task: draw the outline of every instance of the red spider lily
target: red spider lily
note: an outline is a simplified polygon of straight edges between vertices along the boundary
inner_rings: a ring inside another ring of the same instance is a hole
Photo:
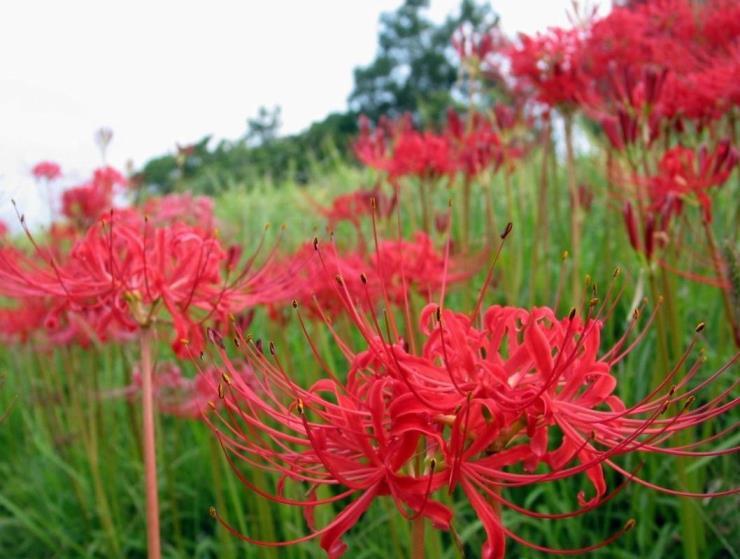
[[[367,117],[360,118],[360,134],[354,145],[355,153],[360,161],[370,167],[387,173],[391,179],[411,176],[421,179],[435,179],[455,171],[451,157],[449,144],[446,137],[427,131],[421,132],[414,129],[409,114],[395,121],[381,120],[373,130]]]
[[[370,120],[362,114],[359,119],[359,135],[353,146],[354,152],[359,161],[369,167],[381,171],[387,171],[390,158],[388,152],[389,148],[387,134],[385,128],[389,127],[388,121],[384,119],[373,130]]]
[[[478,62],[482,61],[501,50],[501,43],[505,41],[505,37],[498,33],[494,35],[493,30],[483,33],[479,33],[470,28],[461,27],[456,30],[452,38],[452,45],[461,60],[468,60],[472,59]]]
[[[69,219],[81,229],[85,228],[93,223],[111,208],[113,199],[112,192],[99,188],[93,183],[88,183],[64,191],[62,198],[62,214]]]
[[[466,126],[456,111],[449,110],[447,117],[447,126],[445,132],[451,143],[456,170],[460,170],[469,181],[491,166],[497,170],[503,162],[503,151],[500,139],[494,130],[491,122],[483,118],[479,113],[475,113],[470,120],[470,125]]]
[[[360,228],[363,219],[374,214],[379,218],[387,218],[393,213],[397,202],[397,194],[389,198],[377,187],[371,190],[359,189],[347,194],[340,195],[334,198],[330,207],[324,207],[308,197],[310,203],[320,211],[327,221],[328,229],[333,230],[337,224],[345,221],[352,224],[362,239]]]
[[[681,146],[677,146],[666,151],[658,164],[658,174],[651,177],[634,179],[640,188],[637,193],[639,206],[645,206],[639,216],[631,202],[626,202],[623,207],[623,215],[630,243],[635,250],[644,254],[648,260],[652,260],[655,248],[666,245],[670,237],[669,231],[671,219],[681,213],[685,201],[696,203],[700,206],[703,219],[707,224],[712,220],[710,189],[724,184],[732,173],[738,159],[737,152],[727,141],[722,141],[710,152],[704,147],[694,150]],[[704,278],[705,282],[714,283],[711,279]],[[719,278],[720,286],[724,282]]]
[[[570,108],[574,107],[586,85],[586,78],[579,64],[579,53],[583,43],[583,35],[581,30],[553,28],[546,33],[531,37],[523,34],[519,35],[519,42],[511,47],[508,52],[511,64],[511,74],[521,81],[524,87],[535,91],[538,100],[551,107]]]
[[[112,208],[114,195],[116,187],[127,186],[128,182],[124,176],[113,168],[108,166],[95,170],[92,179],[88,182],[65,191],[62,196],[62,213],[81,230],[86,229]]]
[[[703,218],[706,222],[712,222],[711,201],[708,192],[710,188],[721,186],[727,181],[738,161],[738,151],[727,141],[722,141],[711,152],[705,147],[695,150],[680,146],[670,149],[663,154],[659,164],[659,174],[649,179],[650,195],[654,209],[667,208],[666,213],[680,213],[684,200],[695,199],[701,207]]]
[[[233,258],[210,231],[181,224],[157,226],[132,211],[114,213],[92,226],[61,261],[39,248],[46,258],[26,257],[9,248],[0,249],[0,292],[11,297],[53,297],[55,313],[74,315],[101,339],[107,339],[110,330],[130,333],[160,317],[163,308],[174,324],[176,333],[174,348],[179,353],[186,353],[183,344],[191,343],[197,352],[203,341],[201,321],[225,316],[272,297],[283,298],[284,281],[277,277],[265,282],[264,270],[253,270],[251,258],[242,270],[235,270]]]
[[[211,406],[220,404],[219,395],[219,384],[221,380],[221,373],[215,368],[210,368],[193,378],[188,378],[183,375],[179,366],[172,362],[163,362],[156,367],[153,377],[153,395],[159,411],[166,414],[188,419],[199,419],[211,410]],[[138,400],[142,387],[141,371],[136,367],[133,372],[132,383],[123,390],[126,397],[133,400]],[[253,390],[257,388],[253,381],[253,374],[247,366],[237,367],[238,372],[231,380],[234,384],[250,386]]]
[[[31,173],[37,179],[43,179],[47,181],[52,181],[61,177],[62,175],[61,167],[57,163],[49,161],[42,161],[33,166]]]
[[[666,115],[662,95],[667,72],[658,73],[650,67],[635,77],[630,70],[623,71],[620,78],[614,77],[620,73],[615,68],[614,73],[608,74],[607,80],[610,84],[607,94],[599,94],[594,89],[582,92],[580,101],[589,115],[601,124],[602,129],[613,147],[620,150],[639,141],[643,141],[648,146],[658,137],[661,131],[662,118]]]
[[[453,171],[454,167],[450,152],[450,147],[446,137],[429,132],[420,132],[410,129],[405,129],[397,138],[393,148],[393,155],[388,167],[389,175],[392,179],[407,176],[411,176],[423,179],[435,179],[446,175]]]
[[[111,341],[132,341],[135,337],[135,331],[131,326],[109,320],[104,309],[91,307],[73,308],[65,302],[53,297],[45,298],[30,296],[22,298],[17,298],[13,307],[0,309],[0,318],[2,325],[0,332],[5,339],[23,343],[33,338],[37,339],[41,348],[75,345],[86,348],[95,343]]]
[[[112,190],[114,187],[119,186],[124,187],[128,185],[128,180],[121,173],[111,166],[105,166],[107,167],[102,167],[95,170],[93,175],[92,182],[94,184],[99,188],[107,190]]]
[[[740,65],[737,54],[740,46],[736,40],[740,10],[732,3],[723,0],[698,4],[685,0],[662,0],[616,7],[604,18],[591,18],[583,28],[556,29],[534,38],[523,37],[518,45],[508,50],[512,74],[521,82],[519,87],[530,87],[547,105],[573,107],[579,103],[589,116],[601,124],[611,144],[618,149],[639,141],[649,145],[666,127],[675,125],[683,119],[692,119],[701,126],[728,113],[740,98]]]
[[[148,216],[152,222],[162,224],[173,224],[177,222],[182,222],[202,227],[207,229],[213,227],[215,223],[213,199],[206,196],[193,196],[187,192],[182,194],[172,194],[154,197],[146,201],[142,207],[142,211]]]
[[[364,241],[359,250],[341,252],[332,243],[319,248],[318,240],[304,245],[287,261],[287,266],[300,271],[293,279],[293,288],[290,299],[295,299],[308,307],[313,317],[320,318],[327,316],[335,317],[347,310],[345,304],[336,297],[336,284],[339,278],[358,305],[367,310],[375,309],[379,304],[402,306],[408,304],[409,292],[418,293],[427,301],[438,295],[445,285],[451,285],[470,277],[479,267],[480,263],[474,259],[453,259],[447,254],[439,252],[425,233],[417,232],[412,240],[381,240],[374,250],[366,251]]]
[[[738,354],[706,380],[692,385],[703,360],[690,363],[697,336],[662,382],[635,404],[627,404],[615,393],[619,381],[614,369],[645,335],[655,313],[648,318],[648,325],[633,337],[641,313],[637,312],[622,338],[605,353],[601,349],[602,314],[608,314],[616,302],[611,285],[603,303],[593,300],[583,320],[573,312],[561,319],[549,308],[490,307],[482,312],[483,291],[473,311],[462,314],[432,303],[421,311],[419,332],[408,331],[406,339],[423,341],[418,351],[401,337],[392,315],[380,321],[356,303],[344,277],[334,283],[335,297],[343,303],[365,346],[357,353],[327,321],[333,339],[348,361],[347,373],[339,376],[329,369],[309,337],[309,346],[326,377],[305,388],[295,382],[272,343],[265,347],[239,335],[234,342],[254,371],[259,392],[231,381],[236,373],[219,334],[210,335],[226,371],[222,377],[223,411],[207,418],[237,475],[249,489],[277,503],[303,508],[310,534],[285,542],[263,542],[237,532],[214,509],[210,512],[232,532],[247,542],[268,546],[285,546],[317,538],[329,557],[340,557],[347,549],[341,538],[354,525],[377,497],[391,497],[401,515],[412,520],[429,519],[437,529],[451,529],[452,513],[434,494],[460,488],[481,521],[488,537],[480,557],[502,559],[507,537],[543,552],[581,554],[610,543],[634,525],[633,519],[605,541],[578,549],[555,550],[523,539],[503,525],[500,509],[507,507],[534,518],[556,519],[582,515],[612,498],[617,491],[608,494],[603,470],[610,467],[629,481],[671,494],[700,497],[738,493],[738,489],[693,493],[656,485],[621,467],[614,459],[627,454],[644,453],[699,457],[735,453],[739,449],[697,450],[726,431],[689,444],[669,445],[677,434],[705,423],[735,407],[740,399],[729,397],[736,384],[691,409],[700,391],[738,362]],[[583,473],[593,487],[592,495],[578,494],[573,512],[555,514],[529,510],[504,496],[506,489],[551,482]],[[277,494],[269,493],[239,473],[238,460],[280,476]],[[355,496],[323,529],[314,525],[314,508],[343,500]]]
[[[9,230],[5,222],[1,220],[0,221],[0,238],[7,236]]]
[[[0,337],[5,343],[18,342],[24,342],[31,338],[34,332],[40,329],[48,312],[47,306],[40,300],[32,299],[28,299],[16,303],[15,305],[9,308],[0,308]]]
[[[503,61],[503,54],[510,47],[510,43],[497,24],[482,33],[470,27],[460,27],[453,35],[451,42],[463,67],[473,80],[483,77],[494,80],[501,81]]]

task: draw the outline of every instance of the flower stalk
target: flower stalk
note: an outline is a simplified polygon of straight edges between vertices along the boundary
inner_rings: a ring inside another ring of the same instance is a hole
[[[152,349],[153,333],[150,326],[142,327],[140,334],[140,352],[142,383],[142,420],[143,448],[145,472],[147,537],[148,559],[160,559],[161,553],[157,473],[156,460],[156,448],[154,418]]]
[[[575,156],[573,140],[573,116],[571,112],[565,112],[564,118],[567,180],[568,190],[570,194],[571,204],[570,222],[571,230],[572,276],[572,298],[573,304],[578,310],[582,310],[582,293],[580,277],[581,214],[575,164]]]

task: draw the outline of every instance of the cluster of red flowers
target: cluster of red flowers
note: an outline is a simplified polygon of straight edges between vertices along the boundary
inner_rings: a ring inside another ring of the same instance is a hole
[[[184,377],[180,368],[175,362],[168,361],[157,365],[153,379],[153,394],[160,412],[186,419],[198,419],[215,407],[220,407],[219,392],[218,388],[221,378],[221,373],[216,367],[210,367],[193,378]],[[126,395],[130,400],[138,400],[142,389],[142,374],[138,367],[133,370],[132,383],[123,390]],[[249,386],[253,389],[257,388],[254,382],[253,375],[248,366],[244,365],[240,368],[236,367],[238,374],[231,379],[234,384]]]
[[[38,180],[54,181],[62,176],[61,168],[57,163],[49,161],[42,161],[34,165],[31,171],[32,175]]]
[[[483,260],[467,252],[472,186],[503,170],[506,180],[529,149],[540,115],[545,138],[538,218],[547,217],[547,174],[556,154],[549,140],[551,108],[566,117],[566,157],[572,209],[573,283],[577,291],[581,208],[589,208],[594,195],[575,180],[572,128],[577,110],[602,127],[611,175],[629,187],[619,194],[630,243],[652,265],[670,238],[669,229],[689,203],[698,206],[720,285],[725,288],[725,271],[711,236],[713,190],[729,181],[738,164],[738,150],[724,136],[734,133],[729,115],[740,101],[740,5],[729,0],[632,2],[579,25],[509,42],[499,34],[457,33],[453,44],[473,75],[494,74],[517,100],[484,110],[451,111],[440,131],[416,129],[410,115],[373,124],[363,117],[354,150],[357,158],[389,181],[390,195],[379,179],[374,188],[339,196],[326,208],[314,203],[331,230],[347,221],[357,233],[354,249],[315,239],[286,255],[276,248],[244,257],[240,246],[226,246],[218,236],[212,199],[181,194],[145,200],[140,206],[112,209],[115,195],[132,185],[111,166],[98,169],[90,180],[63,193],[63,223],[53,223],[41,244],[30,235],[30,252],[6,244],[0,223],[0,295],[14,299],[15,307],[0,309],[0,338],[26,341],[40,330],[51,344],[82,344],[141,339],[141,363],[130,385],[117,393],[143,396],[149,522],[157,517],[152,400],[166,413],[205,420],[215,432],[240,480],[260,496],[302,509],[310,534],[290,541],[266,542],[236,532],[215,509],[211,513],[243,540],[266,546],[284,546],[317,538],[330,559],[342,556],[347,548],[342,539],[378,497],[390,498],[401,516],[450,532],[456,543],[453,509],[440,493],[463,496],[479,518],[487,537],[479,556],[503,559],[509,538],[540,551],[575,555],[610,543],[634,525],[632,519],[607,540],[578,549],[557,550],[524,539],[502,522],[504,508],[539,519],[561,519],[587,513],[610,499],[628,482],[676,495],[702,497],[738,493],[733,489],[694,493],[658,485],[620,464],[622,455],[648,453],[685,458],[735,453],[739,448],[703,449],[736,426],[689,443],[678,435],[735,408],[740,399],[731,397],[737,383],[706,396],[702,390],[737,363],[739,353],[707,378],[695,383],[703,359],[692,355],[699,331],[673,368],[636,404],[617,396],[617,366],[645,336],[661,305],[645,320],[639,305],[621,338],[605,352],[600,346],[603,323],[616,306],[611,287],[604,301],[593,298],[564,317],[547,307],[484,306],[485,291],[493,282],[493,263],[472,311],[463,314],[445,307],[448,286],[474,276]],[[300,385],[273,343],[264,343],[244,334],[259,306],[282,327],[286,311],[296,315],[322,377],[308,387]],[[550,513],[524,507],[509,490],[578,476],[590,487],[574,496],[573,512]],[[196,379],[185,378],[176,363],[153,365],[150,333],[172,332],[171,343],[177,357],[205,357],[208,339],[223,365],[205,367]],[[447,237],[441,251],[432,240],[433,186],[463,184],[461,249],[452,242],[451,210],[437,216],[437,230]],[[403,239],[399,217],[393,240],[380,234],[402,202],[404,179],[418,182],[424,231]],[[342,372],[328,365],[309,333],[323,326],[348,363]],[[242,474],[237,462],[280,475],[274,495]],[[62,176],[59,165],[42,161],[31,172],[46,185]],[[327,524],[317,528],[315,508],[328,504],[342,510]],[[740,333],[728,295],[725,307],[739,347]],[[625,478],[623,485],[608,492],[606,471]],[[242,358],[231,361],[225,339],[232,338]],[[368,244],[362,226],[371,218],[373,242]],[[99,138],[103,152],[111,136],[105,130]],[[190,147],[180,149],[179,158],[192,156]]]
[[[92,224],[112,207],[116,187],[124,187],[128,184],[126,178],[111,166],[96,169],[91,180],[81,185],[66,190],[62,196],[62,211],[64,215],[82,229]]]
[[[652,201],[652,208],[665,214],[679,214],[685,200],[698,202],[701,208],[703,219],[707,222],[712,222],[711,199],[708,193],[709,188],[721,186],[728,180],[738,161],[738,151],[727,141],[719,143],[711,152],[704,146],[695,150],[680,146],[670,149],[663,154],[658,166],[659,173],[649,180],[650,194]]]
[[[282,266],[292,270],[292,290],[284,292],[290,297],[275,301],[271,306],[271,317],[276,318],[281,317],[279,311],[292,300],[296,300],[309,309],[311,317],[317,319],[334,318],[347,311],[344,304],[336,296],[336,286],[339,281],[360,307],[366,310],[376,310],[379,305],[403,307],[408,306],[411,292],[417,293],[428,301],[438,297],[445,285],[459,282],[470,277],[480,266],[480,260],[475,257],[450,257],[449,253],[439,253],[426,233],[416,232],[412,240],[379,240],[374,249],[368,250],[365,242],[361,240],[356,250],[338,250],[334,243],[330,243],[320,249],[318,239],[303,245],[293,254],[286,258]]]
[[[177,212],[190,207],[186,198],[164,198],[147,206],[153,213],[151,217],[134,209],[111,210],[82,233],[62,227],[52,227],[49,247],[35,244],[35,252],[29,256],[10,246],[0,247],[0,293],[15,299],[20,307],[4,311],[10,320],[5,325],[6,334],[26,338],[34,328],[46,330],[50,341],[60,343],[75,341],[87,346],[91,341],[130,340],[140,327],[147,327],[154,321],[172,321],[175,333],[173,348],[183,357],[199,352],[204,343],[203,324],[208,320],[227,322],[226,318],[255,304],[284,298],[285,281],[278,273],[265,283],[262,271],[252,269],[253,259],[239,269],[239,250],[224,248],[209,223],[213,222],[210,203],[202,203],[198,217],[205,226],[188,225],[178,218]],[[96,184],[100,185],[105,176],[101,174]]]
[[[361,238],[361,225],[364,219],[374,215],[379,219],[388,218],[394,210],[398,201],[397,192],[391,197],[386,196],[381,188],[377,187],[371,190],[358,189],[349,193],[336,196],[329,207],[325,207],[309,198],[312,205],[323,215],[327,222],[327,226],[331,231],[341,222],[350,222]]]
[[[401,515],[411,519],[428,519],[437,529],[452,530],[453,511],[436,497],[437,492],[462,490],[488,534],[480,557],[503,559],[507,537],[542,551],[574,553],[592,550],[607,544],[632,527],[634,521],[603,542],[575,550],[555,550],[525,540],[502,524],[501,509],[507,507],[535,518],[565,518],[586,513],[610,499],[603,471],[610,467],[630,481],[672,494],[702,497],[732,493],[736,490],[693,494],[656,485],[619,465],[614,459],[627,453],[644,452],[686,457],[733,453],[736,448],[713,451],[696,450],[717,437],[676,446],[669,445],[676,434],[720,415],[738,404],[727,389],[692,408],[698,392],[736,363],[737,356],[708,379],[690,386],[703,360],[697,359],[680,379],[678,374],[691,359],[693,342],[679,362],[650,393],[635,404],[626,404],[616,394],[615,367],[644,335],[644,331],[631,338],[640,319],[638,311],[623,338],[602,354],[600,339],[602,321],[596,316],[613,303],[593,301],[585,319],[573,313],[561,319],[548,307],[530,309],[493,306],[481,312],[481,299],[471,313],[458,313],[432,302],[421,311],[418,332],[401,336],[392,316],[386,315],[384,325],[355,302],[347,280],[334,283],[334,298],[342,303],[365,345],[357,352],[330,326],[332,337],[348,361],[347,373],[336,376],[310,343],[325,377],[308,387],[301,387],[284,367],[276,346],[266,347],[238,334],[235,343],[254,372],[254,385],[233,382],[239,371],[231,362],[219,337],[214,345],[225,370],[220,382],[223,411],[208,419],[237,472],[236,459],[280,475],[279,492],[273,495],[239,474],[246,487],[280,504],[302,507],[311,534],[286,542],[261,542],[236,531],[213,509],[212,514],[244,541],[267,546],[282,546],[317,538],[330,558],[342,557],[347,548],[341,539],[378,497],[391,497]],[[549,514],[525,508],[504,496],[505,489],[548,482],[584,474],[593,490],[577,495],[577,508],[571,513]],[[323,528],[315,526],[315,507],[341,501],[356,496]]]
[[[534,36],[521,35],[514,41],[503,40],[497,27],[488,35],[468,36],[456,43],[461,57],[472,57],[499,78],[497,83],[519,101],[527,99],[527,113],[534,115],[542,110],[547,129],[551,110],[557,110],[566,120],[566,142],[573,142],[569,135],[577,111],[601,127],[611,162],[616,158],[628,169],[619,183],[630,243],[652,261],[656,247],[667,245],[671,218],[680,212],[688,200],[700,208],[702,222],[712,222],[710,189],[726,183],[737,163],[735,116],[740,97],[740,5],[730,0],[713,0],[698,3],[687,0],[656,0],[647,2],[631,2],[613,8],[604,17],[597,17],[595,9],[570,28],[553,28]],[[727,284],[720,255],[714,253],[716,283]],[[576,184],[575,170],[569,169],[570,185]],[[574,231],[578,229],[576,215]]]
[[[412,177],[424,180],[435,180],[446,176],[452,181],[459,173],[470,179],[488,170],[497,171],[505,161],[510,166],[524,154],[524,144],[522,139],[510,133],[520,124],[517,112],[508,106],[498,105],[488,114],[474,112],[464,119],[455,111],[449,111],[446,128],[441,132],[419,131],[414,128],[409,115],[394,122],[382,118],[375,128],[363,116],[360,121],[360,134],[354,146],[356,156],[365,165],[386,173],[391,183],[402,177]]]
[[[516,80],[517,92],[527,92],[548,106],[573,109],[580,106],[600,118],[610,139],[620,148],[631,138],[630,129],[634,129],[634,122],[647,116],[652,126],[657,126],[659,119],[690,119],[703,122],[721,117],[740,101],[740,66],[738,62],[740,9],[735,1],[719,0],[696,4],[687,0],[659,0],[613,8],[606,16],[598,18],[591,15],[582,26],[569,29],[555,28],[533,37],[521,35],[517,42],[502,47],[510,62],[510,72]],[[616,124],[621,125],[623,137],[613,134]]]

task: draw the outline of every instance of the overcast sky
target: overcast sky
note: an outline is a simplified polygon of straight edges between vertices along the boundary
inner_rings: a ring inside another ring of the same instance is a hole
[[[101,126],[113,128],[114,138],[109,150],[109,162],[122,169],[128,159],[139,165],[151,157],[172,151],[176,142],[189,143],[211,133],[217,138],[236,138],[245,132],[247,118],[254,115],[260,106],[282,106],[282,133],[298,132],[330,112],[344,110],[352,85],[352,68],[371,62],[376,51],[379,14],[399,7],[401,0],[212,0],[208,2],[135,0],[119,1],[29,0],[0,2],[0,219],[10,221],[8,199],[15,196],[28,214],[38,213],[39,202],[32,194],[34,186],[28,175],[31,166],[42,158],[59,162],[71,180],[84,178],[100,161],[92,133]],[[492,2],[506,33],[533,32],[564,23],[571,0],[501,0]],[[431,0],[431,15],[439,21],[459,5],[459,0]],[[603,0],[591,4],[609,4]]]

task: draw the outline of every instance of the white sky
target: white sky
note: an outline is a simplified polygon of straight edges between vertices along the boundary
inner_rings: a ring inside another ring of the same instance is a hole
[[[376,51],[379,14],[399,7],[401,0],[213,0],[206,2],[147,0],[110,1],[106,0],[29,0],[0,2],[0,219],[13,226],[14,219],[8,200],[13,196],[28,216],[42,219],[41,203],[28,173],[33,164],[45,158],[60,163],[71,181],[83,179],[100,161],[93,139],[93,132],[103,125],[114,129],[114,138],[109,150],[109,162],[121,169],[129,159],[138,166],[151,157],[173,150],[176,142],[187,144],[211,133],[216,138],[237,138],[245,132],[247,118],[255,115],[260,106],[282,106],[282,133],[298,132],[330,112],[344,110],[352,85],[352,68],[371,62]],[[554,25],[564,25],[571,0],[501,0],[492,2],[506,33],[533,32]],[[431,0],[431,15],[439,21],[459,5],[459,0]]]

